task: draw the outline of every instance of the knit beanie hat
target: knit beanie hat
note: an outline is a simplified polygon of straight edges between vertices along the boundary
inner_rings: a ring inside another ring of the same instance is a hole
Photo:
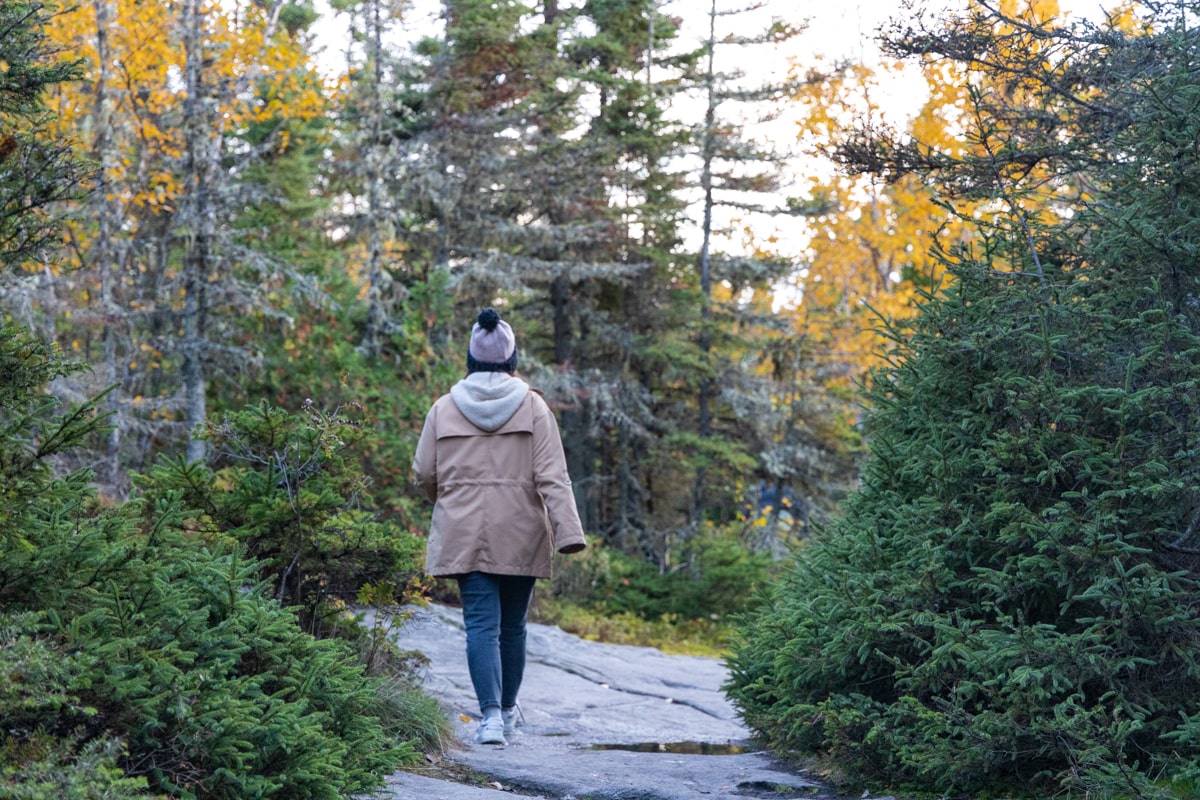
[[[468,373],[479,372],[517,372],[517,354],[514,334],[509,324],[501,320],[499,313],[492,308],[485,308],[479,314],[473,327],[469,343],[467,358]]]

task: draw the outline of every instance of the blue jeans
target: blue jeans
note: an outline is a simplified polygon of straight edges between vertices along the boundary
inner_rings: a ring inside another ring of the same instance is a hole
[[[507,709],[515,706],[523,677],[526,659],[526,621],[535,581],[534,577],[472,572],[458,578],[463,607],[463,616],[467,637],[467,652],[468,666],[481,711],[494,707]]]

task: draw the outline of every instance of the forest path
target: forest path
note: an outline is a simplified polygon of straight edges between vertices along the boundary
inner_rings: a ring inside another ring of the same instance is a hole
[[[837,796],[817,782],[750,748],[749,734],[720,690],[728,672],[718,659],[667,655],[655,649],[590,642],[551,626],[531,624],[528,631],[528,663],[520,701],[526,722],[505,746],[479,745],[472,740],[479,714],[466,665],[465,640],[460,610],[435,605],[415,610],[415,616],[394,634],[401,648],[420,651],[429,659],[424,688],[443,703],[452,719],[460,745],[446,754],[447,761],[435,774],[467,773],[469,782],[459,783],[402,771],[389,778],[390,797],[429,800],[496,800],[517,793],[556,800],[694,800],[728,797],[751,798],[808,798],[834,800]]]

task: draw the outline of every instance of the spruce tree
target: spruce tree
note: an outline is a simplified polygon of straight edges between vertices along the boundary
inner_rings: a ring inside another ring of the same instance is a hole
[[[1200,481],[1195,465],[1200,423],[1200,329],[1197,325],[1194,205],[1198,195],[1194,72],[1197,34],[1184,23],[1197,4],[1144,5],[1137,27],[1057,29],[1033,16],[1007,17],[982,5],[941,29],[912,28],[892,41],[901,50],[953,58],[977,70],[971,152],[956,158],[918,145],[858,141],[842,152],[849,163],[923,173],[949,198],[990,198],[1001,212],[983,217],[972,244],[939,254],[951,278],[944,292],[928,297],[910,335],[893,332],[898,346],[868,393],[870,453],[860,487],[746,626],[731,659],[730,693],[752,727],[776,747],[795,754],[823,754],[852,777],[957,797],[994,793],[1028,796],[1188,797],[1200,787],[1200,614],[1197,528]]]
[[[697,405],[695,471],[690,513],[693,523],[699,523],[713,504],[716,486],[733,482],[728,474],[715,479],[710,473],[722,469],[735,475],[745,464],[744,455],[731,439],[745,429],[718,413],[732,394],[728,386],[743,379],[737,369],[721,363],[718,345],[736,338],[734,321],[745,316],[736,302],[715,303],[714,283],[727,287],[735,299],[747,288],[760,288],[781,277],[790,265],[780,259],[752,255],[738,258],[719,252],[718,243],[729,236],[715,216],[721,209],[738,213],[779,213],[774,198],[783,192],[783,156],[760,143],[752,143],[741,120],[756,113],[769,119],[773,112],[762,112],[768,101],[780,99],[794,87],[778,84],[746,87],[746,69],[718,68],[718,51],[722,60],[762,58],[765,51],[800,32],[776,18],[762,33],[750,37],[731,34],[729,21],[755,7],[719,11],[716,0],[707,8],[708,24],[696,77],[705,113],[695,133],[699,161],[700,223],[701,240],[697,260],[697,285],[700,295],[700,322],[695,333],[699,354],[696,381]]]
[[[34,262],[54,242],[58,232],[47,218],[56,203],[76,195],[86,171],[66,141],[52,134],[44,97],[46,89],[79,76],[79,63],[50,57],[54,51],[42,28],[49,16],[43,2],[6,2],[0,10],[0,85],[0,270]]]

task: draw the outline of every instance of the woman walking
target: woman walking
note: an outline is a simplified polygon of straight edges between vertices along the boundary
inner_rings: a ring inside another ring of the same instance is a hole
[[[586,547],[555,417],[541,396],[517,376],[517,345],[512,329],[493,308],[480,312],[471,332],[467,356],[467,375],[435,402],[426,417],[413,462],[414,481],[435,504],[427,545],[426,573],[456,578],[461,591],[469,670],[483,717],[475,741],[486,744],[506,744],[520,717],[517,699],[525,667],[526,619],[536,578],[550,577],[553,552],[574,553]]]

